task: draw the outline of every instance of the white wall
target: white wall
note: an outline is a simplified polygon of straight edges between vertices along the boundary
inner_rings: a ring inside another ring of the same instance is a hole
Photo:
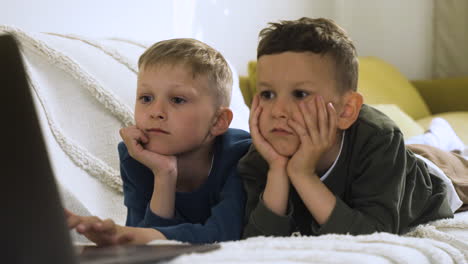
[[[335,15],[336,21],[346,29],[355,42],[359,55],[364,56],[377,56],[382,58],[396,66],[410,79],[417,79],[430,78],[432,74],[433,40],[433,0],[394,0],[390,1],[380,0],[335,0]]]
[[[0,0],[0,24],[16,25],[24,30],[69,33],[94,37],[125,37],[150,43],[162,39],[174,37],[194,37],[206,42],[218,49],[234,64],[240,74],[245,74],[247,61],[255,59],[258,31],[270,22],[282,19],[294,19],[304,16],[316,17],[320,16],[336,19],[349,33],[355,41],[360,55],[373,55],[381,57],[394,64],[409,78],[423,78],[431,76],[432,33],[432,0],[414,0],[410,1],[400,0],[387,1],[381,0],[255,0],[175,0],[171,1],[159,0],[77,0],[73,1],[69,0]]]
[[[162,0],[138,0],[134,1],[122,0],[81,0],[77,1],[63,0],[43,0],[39,1],[31,0],[0,0],[0,24],[14,25],[24,30],[67,33],[96,37],[125,37],[150,43],[163,39],[174,37],[194,37],[206,42],[221,51],[234,65],[240,74],[245,74],[247,61],[255,58],[258,31],[270,21],[275,21],[281,19],[293,19],[303,16],[330,16],[332,3],[327,1],[293,0],[289,1],[277,0],[260,0],[256,1],[244,0],[176,0],[172,1]]]
[[[234,63],[240,74],[246,74],[247,61],[256,59],[256,49],[259,31],[263,28],[267,26],[268,22],[289,19],[296,19],[305,16],[331,16],[333,6],[331,1],[315,0],[239,0],[223,1],[217,0],[205,1],[201,0],[197,6],[194,18],[193,29],[195,36],[218,48]]]

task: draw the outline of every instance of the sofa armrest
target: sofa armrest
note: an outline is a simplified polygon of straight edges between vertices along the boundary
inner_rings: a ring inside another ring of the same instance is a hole
[[[433,114],[456,111],[468,111],[468,76],[463,78],[449,78],[445,79],[423,80],[412,81],[412,83],[417,89]]]

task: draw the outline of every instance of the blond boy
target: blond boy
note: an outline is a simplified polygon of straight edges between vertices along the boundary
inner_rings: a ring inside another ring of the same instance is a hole
[[[128,210],[126,226],[118,226],[111,220],[102,221],[95,217],[84,217],[76,216],[69,212],[69,225],[99,245],[109,245],[127,243],[144,243],[157,239],[168,239],[194,243],[207,243],[239,239],[241,235],[245,196],[236,168],[238,160],[246,153],[251,141],[248,132],[228,128],[233,116],[229,107],[232,83],[232,76],[228,64],[220,53],[204,43],[193,39],[173,39],[156,43],[140,57],[135,109],[135,125],[121,129],[120,132],[123,142],[118,145],[124,193],[124,202]]]

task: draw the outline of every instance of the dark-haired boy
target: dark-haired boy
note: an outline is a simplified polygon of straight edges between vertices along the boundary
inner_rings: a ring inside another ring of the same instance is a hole
[[[420,154],[429,154],[437,165],[444,163],[450,168],[444,173],[434,173],[426,162],[419,158],[405,145],[401,131],[387,116],[363,103],[363,98],[357,91],[358,61],[354,45],[343,30],[331,20],[303,18],[298,20],[273,23],[267,28],[261,31],[257,54],[257,94],[254,98],[251,110],[250,129],[254,144],[239,163],[239,171],[247,191],[246,218],[247,224],[244,230],[244,237],[263,235],[288,236],[295,232],[307,235],[334,233],[364,234],[378,232],[405,233],[410,227],[436,219],[453,217],[453,213],[461,204],[453,185],[444,183],[444,177],[468,175],[468,163],[461,157],[426,146],[412,149]],[[456,203],[450,206],[448,196],[455,197]]]

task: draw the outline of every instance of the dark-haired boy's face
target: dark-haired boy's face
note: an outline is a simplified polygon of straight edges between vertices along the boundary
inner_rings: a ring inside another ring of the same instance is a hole
[[[263,109],[259,119],[259,127],[260,131],[264,137],[280,155],[291,156],[296,152],[300,144],[300,140],[294,130],[289,126],[287,121],[290,119],[297,121],[305,128],[305,125],[297,104],[302,101],[307,102],[317,96],[322,96],[326,103],[332,102],[338,112],[341,98],[336,90],[336,85],[334,65],[334,61],[327,56],[318,55],[311,52],[285,52],[277,54],[260,56],[257,65],[257,89],[260,95],[260,100],[259,105]]]

